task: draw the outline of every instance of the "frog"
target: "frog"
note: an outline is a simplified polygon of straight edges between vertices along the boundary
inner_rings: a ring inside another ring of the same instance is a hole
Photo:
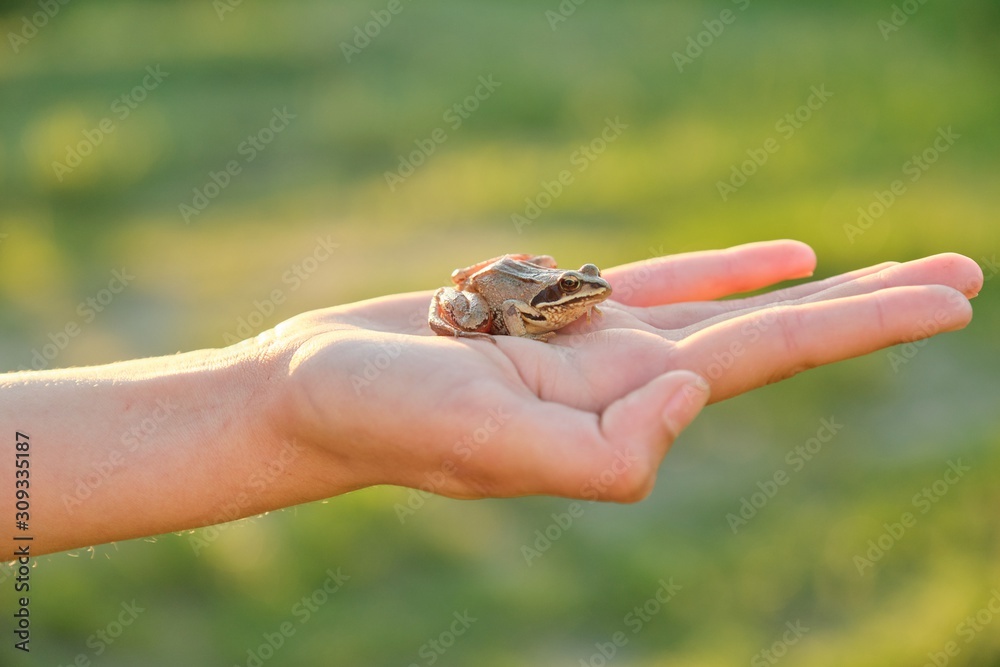
[[[612,296],[612,288],[595,264],[585,264],[578,270],[561,270],[550,255],[506,254],[454,271],[450,277],[455,287],[441,287],[432,296],[428,318],[429,326],[437,335],[488,340],[496,344],[495,335],[515,336],[547,342],[556,335],[556,331],[586,315],[589,323],[592,314],[602,315],[597,305]]]

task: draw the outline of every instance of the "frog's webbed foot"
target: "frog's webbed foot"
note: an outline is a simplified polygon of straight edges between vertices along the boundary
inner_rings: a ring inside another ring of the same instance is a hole
[[[449,336],[459,338],[463,338],[487,340],[496,345],[497,343],[494,336],[488,333],[463,330],[436,316],[431,316],[429,319],[430,328],[437,334],[443,336]]]
[[[459,338],[464,338],[486,340],[495,345],[498,345],[497,341],[495,336],[491,334],[478,332],[470,332],[459,330],[454,330],[453,336]]]
[[[592,323],[592,315],[596,315],[604,318],[604,313],[596,306],[594,306],[586,312],[586,317],[588,324]]]

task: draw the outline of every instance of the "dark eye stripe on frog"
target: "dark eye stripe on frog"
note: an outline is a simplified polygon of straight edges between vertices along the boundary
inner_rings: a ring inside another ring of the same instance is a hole
[[[589,298],[594,296],[594,290],[587,288],[589,283],[583,283],[581,290],[570,295],[566,294],[562,288],[557,284],[548,287],[537,294],[530,302],[532,306],[537,307],[550,304],[560,303],[571,303],[577,300]]]
[[[557,283],[546,288],[537,294],[531,301],[531,305],[536,307],[540,304],[551,303],[556,301],[563,297],[563,291]]]

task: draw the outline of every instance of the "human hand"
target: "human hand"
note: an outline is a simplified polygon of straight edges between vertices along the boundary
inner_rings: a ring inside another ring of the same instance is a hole
[[[775,241],[648,260],[603,271],[615,292],[589,324],[582,320],[560,331],[550,343],[505,336],[486,341],[434,336],[425,322],[431,292],[402,294],[305,313],[278,326],[269,346],[289,365],[277,412],[283,438],[295,438],[316,452],[301,479],[303,501],[375,484],[398,484],[463,498],[544,494],[628,502],[643,498],[652,487],[662,456],[708,400],[718,401],[791,376],[803,370],[967,325],[972,313],[968,299],[978,294],[983,278],[978,264],[960,255],[944,254],[902,264],[886,263],[755,297],[721,301],[714,299],[813,274],[816,259],[810,247],[794,241]]]

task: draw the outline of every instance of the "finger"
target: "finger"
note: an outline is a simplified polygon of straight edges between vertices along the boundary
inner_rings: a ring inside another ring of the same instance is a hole
[[[972,315],[971,305],[963,294],[950,287],[931,285],[896,287],[871,293],[815,303],[770,308],[736,317],[703,330],[679,343],[676,350],[676,366],[696,371],[710,382],[713,402],[734,396],[754,388],[790,377],[809,368],[866,354],[882,348],[961,328],[967,325]]]
[[[924,285],[941,285],[953,288],[968,298],[974,297],[981,289],[983,278],[982,271],[976,262],[964,256],[952,253],[944,253],[904,263],[886,266],[882,269],[839,284],[835,283],[811,294],[807,293],[796,298],[785,299],[784,304],[791,305],[816,302],[865,294],[894,287]],[[720,321],[772,305],[763,300],[759,305],[708,318],[688,326],[682,334],[687,335],[715,324]]]
[[[812,275],[816,262],[815,254],[807,244],[791,240],[778,240],[743,245],[722,250],[702,251],[658,258],[611,268],[603,273],[612,285],[615,300],[626,305],[647,306],[678,302],[713,299],[736,293],[754,290],[785,280]]]
[[[689,371],[674,371],[657,377],[609,405],[584,441],[589,443],[589,453],[578,441],[569,459],[561,458],[558,477],[549,480],[558,495],[569,497],[620,502],[635,502],[647,496],[653,487],[659,466],[668,449],[680,434],[694,419],[708,401],[710,389],[704,379]],[[574,461],[572,466],[567,465],[567,461]]]
[[[519,412],[506,428],[505,446],[482,451],[480,480],[489,479],[485,486],[479,481],[477,495],[554,495],[571,498],[633,502],[645,496],[652,487],[659,464],[670,445],[708,401],[708,384],[690,371],[675,371],[660,376],[608,406],[602,416],[558,404],[539,401]]]
[[[698,375],[685,371],[675,371],[660,376],[608,406],[601,418],[601,431],[616,453],[610,464],[612,473],[616,463],[621,467],[623,460],[637,460],[645,462],[645,466],[636,466],[620,479],[613,474],[602,473],[609,478],[615,477],[615,481],[622,482],[605,498],[622,502],[632,502],[642,499],[652,490],[659,465],[672,444],[695,418],[708,401],[710,392],[708,383]]]
[[[970,299],[977,296],[982,287],[984,278],[981,267],[972,259],[956,253],[943,253],[904,263],[886,267],[882,270],[847,283],[829,286],[825,289],[799,298],[801,302],[831,299],[861,294],[889,287],[909,285],[942,285],[951,287]]]
[[[721,301],[695,302],[633,310],[632,314],[642,320],[661,329],[682,329],[721,315],[742,312],[783,302],[803,298],[841,284],[869,275],[898,264],[896,261],[883,263],[830,277],[823,280],[803,284],[751,297]]]

